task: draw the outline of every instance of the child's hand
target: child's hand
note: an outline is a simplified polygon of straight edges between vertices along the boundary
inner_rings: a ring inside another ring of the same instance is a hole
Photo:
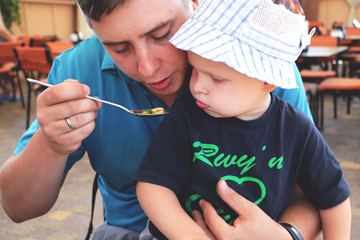
[[[210,231],[206,224],[202,215],[199,211],[195,210],[192,212],[192,216],[194,220],[203,230],[207,235],[210,238],[215,240],[216,239]]]

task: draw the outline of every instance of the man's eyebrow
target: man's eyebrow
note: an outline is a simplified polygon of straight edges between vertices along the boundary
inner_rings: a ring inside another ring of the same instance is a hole
[[[147,35],[149,35],[168,25],[170,24],[171,20],[169,20],[165,22],[159,24],[149,31],[141,35],[141,37],[143,37]]]
[[[143,37],[151,34],[166,26],[170,24],[171,20],[164,22],[159,24],[149,31],[139,36],[142,37]],[[114,42],[106,41],[101,43],[105,44],[103,45],[111,46],[124,44],[128,42],[129,41],[116,41]]]
[[[119,42],[102,42],[103,45],[112,46],[117,45],[124,44],[128,41],[121,41]]]

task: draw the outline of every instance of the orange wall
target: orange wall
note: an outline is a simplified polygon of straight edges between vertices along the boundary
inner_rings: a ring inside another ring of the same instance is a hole
[[[12,29],[13,33],[17,36],[32,35],[41,35],[45,36],[54,35],[61,39],[69,39],[71,33],[75,31],[76,25],[76,9],[77,7],[74,1],[70,0],[20,0],[21,26],[18,26],[13,24]]]
[[[22,21],[21,26],[13,25],[12,28],[13,33],[17,36],[30,35],[55,35],[62,39],[68,39],[71,33],[77,30],[82,30],[86,37],[92,34],[92,32],[84,22],[81,15],[77,9],[75,2],[71,0],[20,0]],[[348,21],[348,17],[350,13],[350,7],[346,1],[347,0],[299,0],[305,12],[306,19],[310,21],[322,21],[325,27],[329,29],[334,21],[342,21],[346,25]],[[356,11],[356,18],[360,20],[360,6],[357,6]]]
[[[305,14],[306,18],[310,21],[322,21],[325,27],[329,29],[334,21],[342,21],[344,25],[347,25],[348,19],[350,12],[350,6],[346,0],[302,0],[301,3],[303,7]],[[358,5],[356,9],[356,18],[360,20],[360,5]]]

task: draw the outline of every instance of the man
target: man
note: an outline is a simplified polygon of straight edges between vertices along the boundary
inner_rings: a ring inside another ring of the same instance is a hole
[[[175,100],[187,87],[189,74],[191,70],[188,64],[186,54],[172,46],[168,41],[191,14],[197,5],[197,1],[183,0],[136,0],[77,0],[78,4],[83,11],[96,35],[64,53],[55,60],[47,81],[57,85],[46,90],[37,99],[37,119],[20,141],[14,153],[0,171],[0,183],[3,207],[13,221],[20,222],[45,214],[55,203],[63,182],[72,165],[86,152],[95,171],[99,173],[99,188],[103,198],[107,226],[115,226],[138,233],[144,229],[147,219],[137,200],[133,176],[141,161],[150,139],[162,120],[158,117],[150,118],[140,118],[109,106],[101,105],[84,97],[90,94],[123,105],[131,109],[140,109],[158,107],[169,108]],[[293,205],[283,215],[281,221],[290,223],[297,227],[304,237],[314,237],[319,231],[319,219],[316,212],[306,201]],[[243,237],[250,236],[255,231],[264,230],[264,236],[273,236],[277,239],[291,239],[289,233],[281,226],[270,219],[260,210],[242,198],[236,198],[234,202],[248,205],[256,211],[245,216],[247,225],[252,227],[243,232]],[[217,217],[212,214],[211,207],[205,204],[205,217],[210,228],[215,231],[230,231],[224,228],[219,230],[211,226],[219,226]],[[304,92],[299,91],[281,93],[290,97],[307,110]],[[194,217],[201,226],[206,227],[203,219],[196,212]],[[267,228],[258,227],[266,223]]]

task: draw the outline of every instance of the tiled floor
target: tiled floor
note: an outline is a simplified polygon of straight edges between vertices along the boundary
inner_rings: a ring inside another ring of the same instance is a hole
[[[19,224],[12,223],[5,214],[1,207],[0,210],[0,239],[9,240],[31,240],[35,239],[40,240],[63,240],[84,239],[86,234],[90,215],[90,209],[91,189],[94,173],[85,157],[83,160],[76,164],[67,177],[57,202],[51,211],[42,217]],[[325,129],[322,133],[342,165],[348,181],[352,190],[351,203],[352,201],[352,214],[353,214],[351,239],[360,239],[360,123],[360,102],[359,97],[353,100],[351,115],[345,115],[345,102],[339,99],[338,104],[339,108],[337,120],[332,118],[332,103],[330,98],[326,98],[325,107]],[[25,109],[21,108],[20,102],[4,102],[0,107],[0,166],[10,156],[19,138],[25,130]],[[101,199],[98,195],[95,217],[95,227],[102,223],[102,212]],[[34,119],[35,111],[33,107],[32,116],[32,120]]]

